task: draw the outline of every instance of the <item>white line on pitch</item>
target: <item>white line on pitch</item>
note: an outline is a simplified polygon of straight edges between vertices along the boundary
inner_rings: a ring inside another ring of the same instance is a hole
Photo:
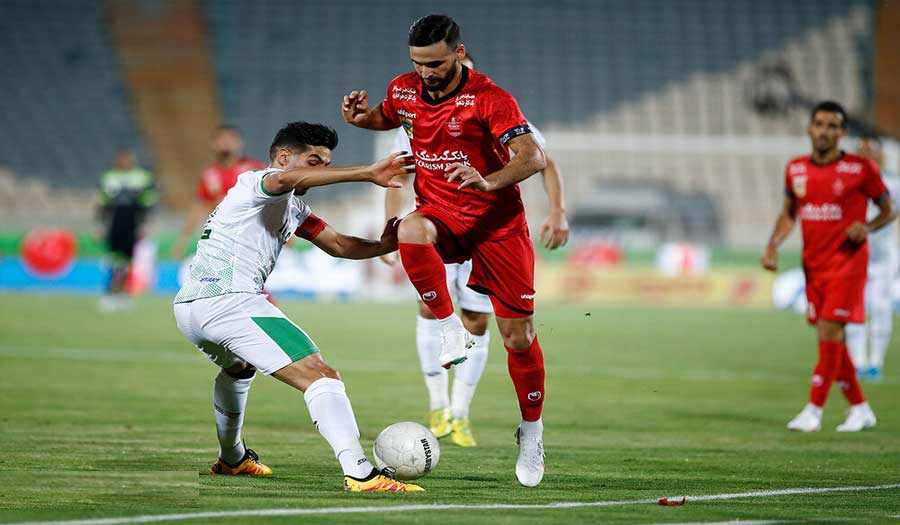
[[[652,504],[657,502],[656,497],[636,500],[581,502],[560,502],[544,504],[435,504],[357,507],[328,507],[304,509],[269,509],[201,512],[191,513],[151,515],[111,518],[32,522],[7,523],[2,525],[116,525],[202,519],[256,516],[261,517],[338,514],[387,513],[444,510],[531,510],[618,506]],[[689,496],[689,501],[704,501],[767,497],[804,494],[816,494],[836,492],[856,492],[895,489],[900,488],[900,483],[880,485],[814,488],[796,488],[776,490]]]

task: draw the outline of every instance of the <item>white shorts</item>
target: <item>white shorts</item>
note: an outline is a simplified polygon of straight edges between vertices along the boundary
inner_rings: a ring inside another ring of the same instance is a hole
[[[472,261],[468,260],[462,263],[457,263],[445,264],[448,289],[456,304],[465,310],[478,313],[493,314],[493,308],[489,295],[478,293],[467,286],[472,270]]]
[[[290,320],[262,294],[242,293],[232,293],[174,305],[175,318],[180,331],[219,367],[228,368],[243,363],[248,363],[264,374],[269,375],[292,363],[319,351],[315,344],[304,331]]]

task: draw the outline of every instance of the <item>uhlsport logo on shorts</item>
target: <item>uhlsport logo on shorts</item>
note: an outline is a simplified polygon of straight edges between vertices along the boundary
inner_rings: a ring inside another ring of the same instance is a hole
[[[425,301],[431,301],[437,298],[437,295],[435,291],[429,291],[422,294],[422,299]]]
[[[530,392],[527,397],[528,397],[529,401],[530,401],[534,402],[540,400],[543,394],[539,391],[533,391],[535,392]]]

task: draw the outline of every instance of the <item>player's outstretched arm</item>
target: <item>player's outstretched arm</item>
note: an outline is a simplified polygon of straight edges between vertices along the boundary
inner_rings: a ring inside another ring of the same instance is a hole
[[[393,180],[395,176],[408,174],[414,171],[412,157],[405,152],[397,152],[368,166],[340,167],[330,167],[320,166],[296,168],[269,174],[263,181],[264,188],[271,194],[279,194],[294,190],[304,190],[315,187],[347,182],[369,182],[384,187],[392,188],[401,187],[401,183]]]
[[[565,245],[568,241],[569,231],[565,210],[561,177],[557,165],[550,155],[545,152],[546,167],[543,173],[543,183],[550,205],[549,213],[540,230],[540,238],[544,247],[553,250]]]
[[[383,131],[396,128],[398,125],[387,120],[382,113],[380,104],[373,108],[369,108],[368,95],[364,89],[360,91],[353,91],[348,95],[343,98],[342,107],[342,113],[346,122],[360,128]]]
[[[796,199],[792,196],[786,195],[784,199],[782,210],[777,219],[773,232],[762,256],[760,262],[764,269],[771,271],[777,271],[777,252],[780,245],[790,234],[796,220]]]
[[[397,231],[400,222],[397,217],[391,217],[386,224],[380,240],[370,240],[343,234],[326,225],[323,230],[310,241],[319,248],[334,257],[349,259],[365,259],[380,256],[395,251],[397,247]]]
[[[451,182],[458,180],[460,189],[468,187],[481,191],[495,191],[515,184],[546,168],[546,158],[542,149],[531,133],[512,138],[507,144],[515,155],[506,166],[496,172],[483,176],[474,167],[460,163],[450,163],[447,167],[447,179]]]

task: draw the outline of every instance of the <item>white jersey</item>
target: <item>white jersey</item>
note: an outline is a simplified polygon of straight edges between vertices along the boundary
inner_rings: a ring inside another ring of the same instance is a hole
[[[173,302],[180,303],[237,292],[262,293],[264,285],[274,266],[284,244],[311,214],[311,208],[290,191],[279,195],[268,194],[262,184],[267,175],[282,170],[269,168],[245,172],[240,175],[235,185],[211,214],[203,228],[197,251],[191,263],[189,274]]]
[[[900,228],[897,221],[893,221],[878,231],[870,234],[868,239],[870,252],[869,260],[870,268],[879,265],[888,265],[887,269],[891,274],[895,273],[900,262]],[[900,177],[883,171],[882,178],[896,206],[900,195]],[[878,206],[870,201],[866,220],[872,220],[879,212]]]

